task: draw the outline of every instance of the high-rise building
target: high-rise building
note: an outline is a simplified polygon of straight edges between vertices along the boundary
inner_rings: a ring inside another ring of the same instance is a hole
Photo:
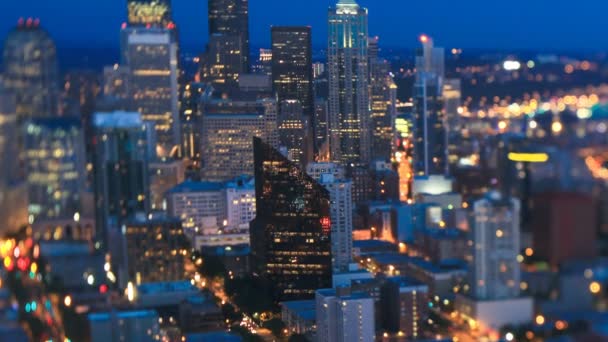
[[[394,118],[391,116],[390,105],[391,91],[395,85],[389,74],[390,70],[390,65],[387,60],[381,59],[378,55],[378,37],[374,37],[369,39],[370,94],[371,100],[370,131],[371,147],[371,160],[377,160],[388,161],[391,157],[391,149],[393,138],[393,122]]]
[[[201,149],[202,115],[203,115],[201,106],[204,98],[208,93],[210,89],[206,84],[200,83],[191,83],[186,85],[182,95],[180,114],[181,134],[181,155],[192,162],[196,167],[200,167],[201,155]]]
[[[327,100],[320,98],[315,98],[315,112],[314,125],[315,141],[314,143],[317,150],[316,156],[317,155],[319,161],[330,161],[329,134],[328,109],[328,104]]]
[[[253,265],[257,274],[274,286],[277,301],[304,299],[312,299],[316,289],[331,287],[331,229],[330,196],[327,190],[274,148],[258,138],[254,138],[256,205],[257,210],[256,217],[251,223],[250,228]]]
[[[129,82],[130,100],[130,110],[139,112],[145,122],[152,122],[157,133],[158,156],[167,156],[175,153],[174,149],[180,145],[178,98],[178,46],[173,29],[157,28],[128,27],[123,29],[123,54],[130,71]]]
[[[234,66],[234,68],[247,72],[249,68],[249,8],[248,4],[249,0],[208,0],[209,35],[233,36],[238,38],[240,47],[239,51],[242,56],[239,67]]]
[[[94,165],[95,187],[96,219],[97,238],[99,243],[107,243],[109,236],[119,237],[119,225],[127,218],[138,212],[148,212],[150,207],[149,183],[149,173],[148,162],[154,152],[148,144],[152,129],[144,123],[139,113],[133,112],[116,112],[107,113],[95,113],[94,118],[96,149]]]
[[[49,34],[41,27],[38,19],[30,18],[26,20],[20,19],[17,27],[8,34],[4,46],[4,72],[3,79],[5,88],[15,94],[17,119],[21,123],[30,118],[52,116],[57,115],[58,85],[59,81],[56,46]]]
[[[302,109],[302,113],[309,123],[309,127],[307,127],[307,133],[312,135],[305,141],[309,144],[312,143],[311,139],[314,134],[314,105],[313,82],[312,55],[312,40],[310,27],[281,27],[277,26],[271,28],[272,52],[272,66],[273,88],[278,97],[280,114],[285,110],[281,107],[284,103],[288,104],[294,102],[282,102],[285,101],[298,101]]]
[[[471,281],[472,296],[479,300],[493,300],[515,298],[520,294],[520,267],[517,257],[520,251],[520,202],[516,199],[504,196],[498,192],[488,192],[484,198],[474,203],[473,208],[474,221],[473,226],[473,251],[471,267]]]
[[[444,49],[434,47],[433,40],[424,34],[420,39],[423,47],[417,51],[416,60],[416,78],[414,86],[414,144],[414,170],[416,175],[447,174],[448,168],[447,133],[445,115],[443,107],[444,57]]]
[[[0,227],[0,231],[4,233],[17,230],[22,225],[28,224],[28,207],[26,182],[24,182],[20,172],[19,163],[15,162],[15,158],[19,153],[19,146],[15,142],[17,138],[18,129],[15,98],[14,94],[4,90],[0,81]]]
[[[343,272],[347,270],[349,265],[352,261],[352,243],[353,215],[352,182],[348,180],[335,179],[333,175],[329,174],[323,174],[319,181],[326,189],[330,194],[331,230],[332,256],[332,264],[334,272]]]
[[[261,137],[273,146],[277,146],[276,129],[277,114],[275,100],[268,100],[250,101],[216,100],[204,104],[202,140],[202,175],[205,180],[216,181],[222,181],[244,175],[253,175],[254,171],[253,148],[253,137]]]
[[[128,24],[136,26],[144,26],[149,25],[164,26],[171,22],[171,0],[127,0]]]
[[[180,219],[169,217],[160,213],[155,213],[148,215],[141,213],[130,218],[124,223],[123,234],[125,240],[126,256],[126,267],[129,279],[137,284],[150,282],[169,281],[175,281],[185,279],[184,265],[189,243],[184,233]]]
[[[149,163],[150,173],[150,185],[151,207],[154,210],[165,210],[165,194],[171,189],[185,181],[185,166],[183,160],[163,160]]]
[[[347,287],[339,287],[336,289],[321,289],[317,291],[315,296],[316,308],[317,342],[373,341],[375,338],[375,316],[374,299],[364,292],[352,292],[351,288]]]
[[[28,189],[30,221],[71,219],[76,214],[81,212],[81,195],[84,191],[85,177],[85,162],[84,140],[80,121],[76,118],[37,118],[26,121],[24,129],[24,152]]]
[[[222,183],[216,182],[206,182],[186,181],[172,188],[166,193],[167,207],[167,211],[171,216],[178,217],[182,220],[183,226],[189,236],[193,236],[202,231],[206,219],[214,218],[215,227],[222,227],[225,219],[226,203]]]
[[[309,118],[303,114],[301,102],[297,100],[282,100],[279,105],[279,110],[277,124],[280,148],[284,150],[286,156],[291,160],[301,165],[306,165],[307,161],[311,158],[312,152],[311,139],[309,127]]]
[[[103,90],[104,96],[126,101],[129,97],[130,93],[129,86],[130,71],[128,67],[116,64],[114,65],[104,67],[103,74]]]
[[[242,41],[239,36],[233,35],[228,35],[214,34],[210,36],[206,52],[203,56],[201,64],[201,81],[212,85],[216,91],[226,95],[235,92],[238,88],[239,77],[245,73],[244,62],[244,56],[242,52]]]
[[[227,229],[249,229],[249,223],[255,218],[256,214],[255,182],[253,178],[239,177],[230,181],[225,184],[226,200],[226,214],[227,220],[226,225]]]
[[[367,9],[361,7],[353,0],[340,0],[335,7],[329,10],[329,24],[328,57],[327,67],[329,75],[329,119],[331,160],[343,163],[345,165],[364,163],[369,161],[370,148],[369,129],[369,89],[368,32]]]
[[[427,319],[427,311],[429,299],[429,289],[428,285],[420,283],[413,279],[402,277],[391,277],[381,286],[382,328],[391,333],[401,333],[408,338],[415,339],[419,338],[422,334],[422,322]]]

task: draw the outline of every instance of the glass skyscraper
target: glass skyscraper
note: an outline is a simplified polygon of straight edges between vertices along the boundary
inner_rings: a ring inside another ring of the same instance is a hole
[[[369,102],[368,28],[368,20],[367,9],[361,7],[353,0],[340,0],[335,7],[329,10],[328,62],[327,66],[329,74],[329,115],[331,160],[347,165],[369,162],[370,147],[369,126],[370,107]]]
[[[275,287],[275,299],[279,301],[313,298],[316,289],[330,287],[332,270],[330,195],[326,189],[278,151],[258,138],[254,138],[255,177],[257,216],[251,223],[250,228],[253,263],[257,273]]]
[[[57,115],[58,75],[57,55],[55,43],[47,32],[40,25],[39,19],[20,19],[17,27],[10,32],[4,44],[4,71],[3,78],[5,88],[13,92],[16,96],[16,111],[19,122],[23,122],[30,118]]]
[[[85,178],[85,160],[84,141],[80,120],[76,118],[58,118],[38,118],[29,120],[25,123],[24,144],[25,168],[28,186],[29,208],[30,222],[42,220],[72,219],[76,213],[81,213],[81,194],[84,190]]]

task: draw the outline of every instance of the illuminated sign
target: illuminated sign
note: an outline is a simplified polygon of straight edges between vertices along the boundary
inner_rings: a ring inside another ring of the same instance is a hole
[[[519,162],[542,163],[547,162],[549,159],[549,155],[546,153],[518,153],[512,152],[508,154],[508,159],[512,161]]]

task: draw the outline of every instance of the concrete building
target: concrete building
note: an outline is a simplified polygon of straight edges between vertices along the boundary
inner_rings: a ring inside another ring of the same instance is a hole
[[[92,342],[113,342],[132,341],[151,342],[160,340],[160,327],[158,322],[159,316],[154,310],[143,310],[141,311],[114,311],[110,312],[89,314],[88,318],[90,329]]]
[[[161,161],[149,163],[151,185],[150,183],[151,206],[152,210],[164,210],[166,206],[164,202],[166,193],[174,187],[184,182],[185,176],[185,166],[183,160],[163,160]]]
[[[300,301],[294,301],[282,302],[280,303],[281,309],[281,320],[285,323],[287,328],[291,334],[303,334],[301,335],[313,334],[316,330],[316,300],[302,300]]]
[[[210,218],[214,218],[215,227],[223,227],[223,221],[225,220],[226,206],[226,202],[222,183],[214,182],[208,182],[186,181],[172,188],[166,193],[167,211],[171,216],[181,218],[183,227],[188,235],[192,236],[202,231],[205,224],[203,219]]]
[[[335,289],[325,289],[317,290],[315,298],[316,304],[316,320],[317,330],[316,341],[323,342],[373,341],[375,337],[374,300],[367,294],[360,292],[352,292],[350,287],[342,287]]]
[[[246,229],[248,230],[250,222],[255,218],[256,213],[255,183],[253,178],[243,177],[239,177],[224,184],[224,189],[226,197],[226,229]]]
[[[421,323],[427,318],[428,302],[428,286],[409,278],[401,277],[393,277],[387,279],[381,290],[381,302],[382,312],[381,319],[383,324],[382,329],[388,332],[405,336],[414,340],[421,336]]]

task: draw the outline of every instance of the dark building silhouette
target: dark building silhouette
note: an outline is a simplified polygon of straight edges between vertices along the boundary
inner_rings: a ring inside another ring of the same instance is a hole
[[[241,48],[240,52],[243,57],[241,68],[246,73],[249,68],[249,11],[248,0],[208,0],[208,7],[209,33],[211,35],[234,36],[239,38]]]
[[[256,273],[275,287],[275,299],[279,301],[314,298],[315,289],[331,287],[331,243],[330,196],[327,190],[275,149],[258,138],[254,138],[255,172],[257,216],[251,223],[250,228],[253,265]]]

